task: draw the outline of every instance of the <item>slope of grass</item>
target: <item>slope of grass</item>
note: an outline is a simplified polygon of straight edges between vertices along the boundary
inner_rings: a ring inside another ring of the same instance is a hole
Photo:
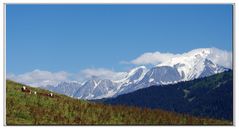
[[[55,124],[60,125],[64,125],[68,124],[73,125],[83,125],[122,124],[140,125],[141,124],[155,124],[166,125],[171,124],[175,125],[184,124],[201,124],[212,125],[219,124],[228,125],[233,124],[227,121],[216,120],[212,119],[200,118],[169,112],[157,109],[145,109],[133,107],[117,106],[113,106],[101,104],[94,104],[96,103],[86,101],[73,99],[69,97],[62,95],[56,95],[59,97],[52,98],[45,96],[23,93],[21,90],[22,84],[16,83],[12,81],[7,80],[6,92],[6,103],[7,125],[53,125]],[[27,87],[31,90],[43,93],[48,93],[50,92],[45,90],[29,87]]]

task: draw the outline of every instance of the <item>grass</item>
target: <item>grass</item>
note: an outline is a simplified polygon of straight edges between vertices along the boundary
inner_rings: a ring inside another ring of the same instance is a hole
[[[113,106],[90,102],[87,101],[74,99],[60,94],[55,94],[59,97],[52,98],[45,96],[23,93],[21,90],[22,84],[7,80],[6,91],[7,91],[6,96],[6,119],[7,125],[126,125],[167,125],[232,125],[232,122],[212,119],[206,118],[200,118],[187,115],[164,111],[159,109],[146,109],[134,107],[118,106]],[[49,93],[49,91],[36,88],[28,87],[30,90],[45,93]]]

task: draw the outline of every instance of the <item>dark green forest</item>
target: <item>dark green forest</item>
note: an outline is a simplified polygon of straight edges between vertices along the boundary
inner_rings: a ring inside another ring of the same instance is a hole
[[[181,82],[164,86],[152,86],[148,88],[141,89],[137,91],[119,96],[115,98],[111,98],[107,99],[97,100],[97,102],[113,105],[120,105],[141,107],[144,108],[159,109],[191,115],[195,116],[211,118],[225,120],[233,121],[233,72],[234,71],[231,70],[221,73],[208,77],[201,78],[190,81]]]

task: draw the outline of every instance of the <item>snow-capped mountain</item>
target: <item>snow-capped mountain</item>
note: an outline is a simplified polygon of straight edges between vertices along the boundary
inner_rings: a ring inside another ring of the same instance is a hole
[[[204,64],[205,67],[204,68],[199,77],[206,77],[206,76],[215,74],[220,73],[226,70],[229,70],[227,68],[223,67],[213,63],[213,62],[207,59],[205,59]]]
[[[45,89],[56,92],[62,94],[64,94],[68,96],[73,97],[73,96],[77,89],[79,89],[82,85],[82,84],[78,82],[73,81],[71,82],[62,82],[55,86],[53,85],[42,86],[42,87],[40,88]]]
[[[144,76],[147,70],[146,67],[142,66],[139,67],[135,68],[130,71],[129,72],[122,80],[113,81],[109,80],[90,80],[85,83],[77,90],[73,96],[73,97],[81,99],[81,98],[86,99],[97,99],[111,97],[116,95],[120,89],[124,89],[125,86],[136,83],[141,80]]]
[[[160,63],[162,64],[157,65],[157,67],[168,66],[176,68],[180,75],[184,81],[206,76],[210,76],[210,75],[222,72],[226,69],[225,68],[214,63],[209,59],[211,54],[212,50],[208,48],[203,48],[205,49],[196,49],[189,52],[176,57],[166,62]],[[202,73],[206,73],[204,72],[208,72],[207,74],[202,75]],[[212,71],[210,72],[207,71]]]
[[[177,56],[165,62],[163,62],[149,69],[144,66],[140,66],[130,70],[127,74],[123,79],[119,80],[95,79],[89,80],[82,84],[80,83],[71,83],[69,84],[65,83],[61,83],[57,86],[49,86],[44,88],[60,93],[80,99],[98,99],[110,97],[115,97],[121,94],[124,94],[135,91],[139,89],[148,87],[154,85],[163,85],[175,83],[182,81],[186,81],[208,76],[222,72],[228,70],[228,69],[215,63],[210,59],[211,49],[207,48],[205,49],[196,49],[186,53]]]
[[[96,99],[101,98],[113,96],[110,94],[112,94],[116,91],[117,87],[117,84],[112,82],[113,81],[109,80],[104,79],[106,80],[90,80],[88,81],[84,84],[77,90],[73,96],[73,97],[81,99],[81,98],[86,99]]]
[[[129,71],[125,78],[121,80],[117,81],[114,81],[119,85],[115,94],[113,95],[114,97],[121,94],[125,93],[125,91],[130,91],[130,89],[134,89],[131,87],[134,87],[135,84],[137,84],[143,79],[145,75],[148,71],[148,69],[144,66],[141,66],[137,67]]]
[[[97,99],[110,97],[114,96],[121,90],[122,90],[130,84],[134,84],[142,80],[147,71],[146,67],[144,66],[140,66],[130,70],[124,78],[120,80],[113,81],[105,79],[101,80],[102,79],[95,79],[89,80],[83,83],[68,82],[64,82],[59,84],[56,86],[50,86],[50,85],[43,87],[42,88],[57,92],[58,93],[64,94],[75,98],[82,99]]]
[[[123,83],[127,84],[132,83],[136,83],[143,79],[143,78],[147,71],[147,68],[144,66],[140,66],[138,67],[137,67],[131,70],[127,75],[125,79],[123,79]]]
[[[130,84],[126,84],[125,88],[120,90],[119,91],[115,96],[127,93],[132,92],[139,89],[148,87],[154,85],[163,85],[175,83],[182,81],[186,81],[208,76],[215,74],[220,73],[228,69],[218,65],[212,62],[209,57],[211,53],[211,49],[197,49],[195,50],[194,50],[176,57],[175,57],[168,61],[155,66],[148,71],[141,80],[135,83]]]
[[[135,84],[142,80],[147,72],[149,70],[144,66],[141,66],[137,67],[129,71],[128,74],[124,77],[126,78],[120,79],[122,80],[114,81],[114,82],[120,85],[118,88],[119,89],[121,89],[130,84]]]

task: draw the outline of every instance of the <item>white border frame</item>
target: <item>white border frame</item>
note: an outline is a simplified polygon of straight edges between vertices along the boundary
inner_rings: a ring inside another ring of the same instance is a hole
[[[0,72],[0,81],[3,86],[0,90],[1,91],[0,95],[1,99],[0,101],[3,105],[4,106],[0,106],[2,117],[0,117],[1,126],[2,125],[6,125],[5,121],[6,115],[5,109],[6,101],[5,97],[6,87],[5,89],[6,83],[6,77],[5,79],[6,71],[6,34],[5,36],[6,28],[5,7],[5,3],[10,4],[65,4],[133,4],[131,3],[140,4],[230,4],[234,3],[233,18],[233,72],[234,76],[233,81],[234,79],[234,84],[233,91],[234,97],[233,101],[234,105],[233,110],[234,108],[234,116],[233,125],[235,126],[223,126],[220,128],[236,127],[238,122],[238,117],[239,115],[236,109],[238,108],[238,102],[236,101],[239,95],[238,96],[238,91],[237,84],[239,84],[239,79],[235,78],[239,77],[236,66],[238,66],[237,56],[239,52],[235,51],[237,50],[236,32],[238,32],[238,26],[236,26],[236,22],[238,18],[238,14],[239,10],[237,3],[238,3],[237,0],[226,0],[228,1],[222,0],[184,0],[180,1],[176,0],[79,0],[81,1],[75,0],[60,0],[56,1],[56,0],[52,1],[46,0],[22,0],[20,3],[19,0],[4,0],[2,1],[1,2],[0,9],[1,13],[0,14],[1,20],[3,26],[0,27],[1,28],[0,39],[3,39],[1,43],[0,52],[0,59],[2,63],[1,65]],[[125,128],[125,126],[98,126],[96,127],[103,128],[109,128],[113,127],[120,128]],[[93,128],[97,126],[67,126],[67,128],[83,127],[84,128]],[[161,126],[159,127],[167,128],[182,127],[182,126]],[[146,126],[137,126],[137,128],[149,128]],[[192,126],[183,126],[183,128],[192,128]],[[221,126],[206,126],[207,127],[211,127],[216,128]],[[50,126],[39,126],[45,128],[50,128]],[[193,127],[196,128],[205,127],[205,126],[197,126]],[[23,128],[30,128],[34,126],[32,126],[26,126]],[[149,126],[153,128],[158,128],[158,126]],[[61,128],[64,126],[57,126],[57,128]],[[131,126],[130,126],[126,128],[133,127]],[[10,127],[14,127],[16,126],[12,126]]]

